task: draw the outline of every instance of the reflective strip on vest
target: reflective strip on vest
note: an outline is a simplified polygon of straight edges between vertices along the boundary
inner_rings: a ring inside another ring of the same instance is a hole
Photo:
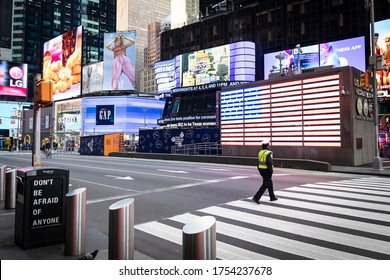
[[[268,155],[273,153],[271,152],[273,151],[267,150],[261,150],[258,155],[259,165],[258,167],[261,169],[268,169],[268,168],[266,164],[266,160]]]

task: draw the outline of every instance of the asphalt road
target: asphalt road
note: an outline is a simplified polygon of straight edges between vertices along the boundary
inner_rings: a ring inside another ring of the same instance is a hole
[[[156,160],[86,156],[81,156],[77,154],[53,154],[52,159],[42,158],[42,167],[47,168],[53,167],[70,170],[70,191],[82,187],[87,188],[87,226],[89,232],[99,236],[104,239],[108,237],[108,214],[110,205],[124,198],[133,197],[135,209],[135,249],[155,259],[180,259],[182,254],[179,242],[164,236],[164,228],[173,229],[176,235],[186,220],[179,220],[171,217],[180,217],[194,214],[205,215],[212,212],[201,210],[232,204],[222,211],[228,214],[230,210],[237,210],[232,203],[245,202],[245,207],[239,206],[239,215],[255,215],[254,211],[274,205],[283,204],[283,191],[296,187],[309,184],[363,179],[368,176],[359,175],[277,168],[274,174],[274,184],[276,194],[280,193],[279,201],[270,203],[267,196],[262,197],[262,204],[258,205],[251,203],[250,199],[257,190],[261,183],[261,179],[255,166],[245,166]],[[7,153],[2,152],[0,156],[0,164],[4,164],[11,168],[17,168],[31,166],[31,152]],[[248,238],[232,238],[227,234],[221,234],[223,244],[233,244],[235,248],[243,248],[250,251],[253,244]],[[299,255],[295,253],[279,252],[270,252],[266,254],[278,258],[300,259]],[[239,218],[230,222],[217,213],[226,224],[240,224]],[[106,250],[105,243],[100,240],[96,246],[101,250]],[[156,223],[162,224],[155,232],[153,227]],[[265,249],[256,248],[251,251],[259,252]],[[151,225],[151,232],[147,231]],[[245,229],[245,224],[240,227]]]

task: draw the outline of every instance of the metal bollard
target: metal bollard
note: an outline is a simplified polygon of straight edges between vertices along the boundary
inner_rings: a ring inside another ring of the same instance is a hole
[[[0,201],[3,201],[5,198],[5,194],[6,178],[6,174],[7,168],[4,164],[4,166],[0,166]]]
[[[117,202],[113,204],[109,208],[109,250],[108,254],[109,260],[134,260],[134,198],[128,198]]]
[[[5,209],[15,209],[16,205],[16,174],[17,170],[13,169],[6,172],[6,179],[5,198]]]
[[[184,225],[182,232],[183,256],[183,260],[216,260],[216,221],[215,217],[209,216],[204,216],[196,219]]]
[[[72,191],[66,194],[66,213],[65,236],[65,255],[73,256],[82,255],[86,253],[86,188],[80,188]]]

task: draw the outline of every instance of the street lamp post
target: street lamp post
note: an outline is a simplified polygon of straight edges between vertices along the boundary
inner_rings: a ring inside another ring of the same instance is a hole
[[[365,0],[366,9],[370,9],[371,34],[371,52],[370,63],[372,67],[372,83],[374,110],[374,119],[375,137],[374,141],[375,147],[375,156],[374,154],[372,169],[375,170],[383,170],[383,162],[380,156],[378,142],[379,138],[378,117],[378,109],[377,90],[376,69],[377,71],[376,60],[375,42],[374,15],[374,0]]]

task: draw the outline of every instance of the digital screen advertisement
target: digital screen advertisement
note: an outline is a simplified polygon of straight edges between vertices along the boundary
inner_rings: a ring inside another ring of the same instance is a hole
[[[157,99],[151,99],[126,96],[111,96],[109,97],[86,97],[82,99],[83,115],[83,133],[91,135],[94,134],[102,134],[123,132],[127,134],[133,133],[138,134],[140,127],[157,127],[157,119],[161,118],[163,110],[165,105],[165,101],[161,101]]]
[[[244,41],[198,51],[191,53],[182,54],[180,57],[181,65],[181,86],[184,87],[194,86],[226,81],[255,81],[255,61],[256,57],[255,52],[255,44],[252,42],[246,42]]]
[[[291,49],[270,53],[264,55],[264,80],[268,79],[269,74],[274,73],[285,73],[298,70],[298,62],[299,60],[301,69],[313,68],[323,66],[332,66],[337,67],[348,66],[352,66],[364,72],[366,68],[365,59],[365,49],[364,36],[355,38],[313,45],[304,47],[300,47],[301,52],[298,53],[298,47]]]
[[[27,91],[27,79],[28,75],[27,64],[15,63],[7,61],[0,60],[0,95],[9,96],[26,97]]]
[[[136,35],[136,31],[131,32],[115,33],[104,33],[104,50],[103,57],[104,61],[103,72],[103,90],[134,90],[135,86],[135,67]]]
[[[75,29],[69,31],[45,43],[44,46],[43,68],[42,79],[53,81],[54,87],[53,100],[55,101],[67,99],[79,96],[81,92],[82,53],[82,26],[80,26]]]
[[[374,37],[375,46],[375,50],[376,55],[383,55],[383,63],[387,66],[388,70],[380,70],[376,72],[377,83],[378,89],[390,89],[390,70],[389,72],[390,66],[390,19],[382,21],[376,22],[374,25],[374,29],[377,36]]]
[[[83,85],[82,90],[82,94],[87,94],[102,91],[103,85],[103,62],[98,62],[100,63],[97,63],[86,66],[83,67],[82,76],[82,81]]]
[[[154,65],[154,69],[155,77],[157,85],[157,90],[158,94],[169,93],[171,89],[176,87],[176,59],[170,59],[172,60],[156,62]]]

